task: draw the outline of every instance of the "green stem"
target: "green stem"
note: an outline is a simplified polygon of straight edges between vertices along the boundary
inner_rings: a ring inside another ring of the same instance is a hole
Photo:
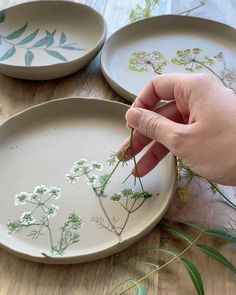
[[[202,177],[198,176],[200,178],[211,185],[211,187],[213,187],[226,201],[235,209],[236,209],[236,205],[225,196],[221,191],[222,190],[219,190],[217,186],[212,182],[208,180],[203,179]]]
[[[205,226],[200,233],[197,236],[189,245],[188,247],[187,247],[181,252],[165,263],[158,268],[154,270],[137,281],[136,280],[136,284],[134,284],[128,287],[123,291],[120,293],[118,294],[121,295],[125,293],[132,288],[143,281],[151,276],[165,267],[177,259],[188,251],[200,238],[205,230]]]
[[[208,70],[220,80],[224,85],[224,86],[228,87],[225,85],[224,79],[217,74],[216,72],[206,65],[198,60],[193,58],[192,61],[193,62],[197,63],[203,67],[204,67]]]
[[[52,232],[49,224],[49,219],[48,221],[48,225],[47,226],[49,234],[49,238],[51,251],[53,254],[54,249],[53,242]]]
[[[206,4],[199,4],[198,6],[188,9],[177,14],[177,15],[181,15],[185,14],[188,15],[193,11],[205,5]]]

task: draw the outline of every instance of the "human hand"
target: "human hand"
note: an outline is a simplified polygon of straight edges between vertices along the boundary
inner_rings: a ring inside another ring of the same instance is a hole
[[[134,103],[126,114],[127,125],[135,129],[132,142],[132,146],[128,149],[125,155],[126,160],[139,153],[144,147],[148,145],[148,149],[138,162],[136,169],[135,174],[140,176],[144,176],[155,167],[166,154],[170,151],[180,158],[193,171],[206,179],[222,184],[232,185],[236,185],[236,96],[233,91],[225,87],[220,81],[208,74],[168,74],[156,76],[150,81],[137,97]],[[129,139],[126,139],[116,154],[120,159],[129,145]],[[155,110],[155,106],[162,99],[169,101],[169,103]]]

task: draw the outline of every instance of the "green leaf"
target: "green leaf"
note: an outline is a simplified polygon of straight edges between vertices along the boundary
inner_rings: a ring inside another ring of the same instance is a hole
[[[46,52],[50,55],[54,57],[63,61],[67,61],[67,59],[62,55],[58,52],[53,50],[45,50],[45,52]]]
[[[204,292],[203,284],[200,273],[199,272],[197,268],[192,262],[185,258],[180,258],[181,263],[184,265],[188,272],[195,287],[198,294],[198,295],[202,295],[206,294]]]
[[[28,66],[30,66],[34,58],[34,55],[32,51],[28,50],[27,49],[25,56],[25,64]]]
[[[191,243],[192,239],[190,235],[189,235],[183,231],[177,228],[174,228],[169,226],[165,224],[159,224],[159,227],[164,230],[184,240],[190,243]]]
[[[236,269],[234,265],[229,261],[220,253],[212,247],[206,244],[196,244],[196,248],[197,247],[211,257],[228,268],[233,272],[236,273]]]
[[[138,283],[136,290],[135,295],[147,295],[147,290],[143,285],[139,285]]]
[[[62,31],[61,36],[59,41],[60,45],[64,44],[66,41],[66,36]]]
[[[36,30],[32,33],[27,36],[21,41],[17,44],[19,45],[22,45],[30,42],[31,41],[37,36],[39,29]]]
[[[34,47],[40,47],[48,44],[48,33],[46,36],[36,42],[32,47],[36,48]]]
[[[16,50],[15,46],[11,47],[1,58],[0,56],[0,61],[3,61],[9,58],[15,54]]]
[[[0,23],[2,23],[5,19],[5,11],[0,11]]]
[[[205,231],[205,232],[210,235],[224,240],[229,241],[236,242],[236,232],[233,230],[225,228],[220,226],[215,225],[210,227]]]
[[[11,33],[5,37],[7,40],[12,40],[17,38],[21,36],[24,32],[27,27],[27,22],[24,26],[17,30]]]
[[[84,49],[83,49],[71,46],[67,45],[64,45],[59,47],[67,50],[75,50],[79,51],[86,50]]]
[[[47,39],[47,47],[51,46],[54,42],[54,36],[56,32],[56,28],[54,31],[50,33],[49,31],[46,31],[48,41]]]

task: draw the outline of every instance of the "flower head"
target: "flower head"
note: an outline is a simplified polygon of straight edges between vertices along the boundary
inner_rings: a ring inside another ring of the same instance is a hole
[[[97,175],[91,174],[92,175],[87,175],[87,180],[88,178],[87,184],[93,186],[96,184],[98,178]]]
[[[8,234],[10,235],[14,233],[13,232],[17,230],[18,228],[19,230],[19,223],[16,221],[11,221],[7,222],[6,226],[7,230],[6,228]]]
[[[67,181],[71,184],[74,184],[78,181],[79,177],[71,173],[67,174],[66,173],[65,177]]]
[[[26,192],[22,192],[20,193],[15,195],[15,205],[17,206],[21,205],[25,205],[27,200],[31,199],[30,198],[30,194],[29,194]]]
[[[47,192],[47,187],[44,185],[38,185],[40,186],[36,186],[34,190],[34,194],[43,195],[41,194],[46,194]]]
[[[92,161],[91,164],[92,168],[99,171],[103,170],[103,166],[102,163],[100,163],[96,161]]]
[[[48,193],[50,197],[51,196],[56,200],[60,198],[61,196],[61,189],[57,187],[51,187],[48,189]]]
[[[36,220],[32,215],[31,211],[26,212],[22,213],[21,218],[20,216],[20,221],[22,225],[30,225],[34,224]]]
[[[57,212],[59,208],[59,206],[53,205],[53,204],[49,206],[51,207],[47,207],[45,211],[45,214],[46,212],[48,218],[52,218],[56,216],[57,214]]]
[[[68,224],[70,224],[71,225],[73,229],[77,229],[80,228],[81,224],[82,226],[82,218],[74,212],[72,212],[67,216],[67,220]]]

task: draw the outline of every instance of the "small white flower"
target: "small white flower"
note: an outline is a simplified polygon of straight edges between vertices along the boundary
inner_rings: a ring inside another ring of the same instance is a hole
[[[89,173],[93,168],[94,167],[90,164],[85,164],[81,167],[83,168],[81,169],[83,173]]]
[[[96,183],[98,178],[97,175],[92,174],[87,176],[88,178],[87,184],[90,185],[94,186]]]
[[[57,212],[59,208],[60,207],[52,204],[50,207],[46,208],[45,213],[47,214],[48,218],[52,218],[57,215]]]
[[[99,171],[103,170],[103,164],[96,161],[92,161],[91,164],[94,170],[95,169]]]
[[[80,159],[74,162],[74,166],[81,166],[85,165],[88,161],[89,160],[83,158],[81,159]]]
[[[71,170],[72,173],[77,173],[82,171],[83,170],[82,166],[76,164],[74,165],[73,166]]]
[[[79,177],[70,173],[71,174],[66,174],[65,177],[67,181],[71,184],[74,184],[78,181]]]
[[[20,216],[20,220],[21,224],[26,225],[30,225],[35,223],[36,221],[36,219],[31,215],[31,211],[26,212],[22,213],[21,218]]]
[[[31,195],[26,192],[22,192],[20,193],[15,195],[15,205],[17,206],[21,205],[25,205],[27,200],[29,200],[30,196]]]
[[[51,187],[48,189],[48,193],[50,197],[51,196],[56,200],[60,198],[61,196],[61,189],[57,187]]]
[[[47,187],[44,185],[38,185],[40,186],[36,186],[34,190],[34,194],[35,194],[41,195],[47,193]]]

